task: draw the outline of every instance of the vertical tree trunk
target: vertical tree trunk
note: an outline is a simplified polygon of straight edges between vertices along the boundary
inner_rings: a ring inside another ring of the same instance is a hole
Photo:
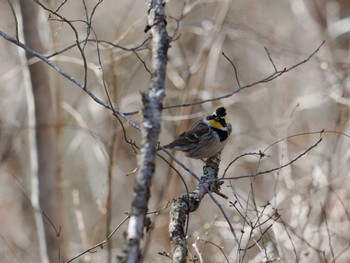
[[[141,242],[145,228],[147,228],[148,220],[146,217],[150,195],[150,189],[155,169],[155,160],[158,140],[161,128],[162,103],[165,96],[165,80],[167,60],[167,53],[169,46],[169,37],[166,28],[166,19],[164,7],[166,1],[160,0],[153,1],[147,0],[148,12],[148,25],[145,30],[151,30],[152,38],[152,75],[148,92],[142,94],[143,108],[142,112],[143,116],[141,131],[142,136],[141,145],[139,156],[139,169],[137,174],[132,205],[124,254],[117,261],[127,263],[135,263],[140,262],[142,257]]]
[[[60,175],[57,166],[57,152],[56,115],[56,111],[54,95],[55,95],[50,86],[49,76],[47,67],[40,61],[29,66],[30,75],[34,98],[35,108],[36,127],[35,127],[38,158],[39,201],[40,207],[47,217],[44,222],[47,250],[50,262],[58,262],[59,258],[59,252],[62,257],[59,245],[59,241],[54,228],[47,218],[49,218],[56,227],[61,226],[62,204],[62,198],[60,190]],[[46,32],[39,32],[41,27],[38,21],[40,8],[33,1],[23,0],[19,0],[23,19],[23,31],[26,44],[33,49],[41,53],[45,53],[39,33],[44,36]],[[33,56],[27,55],[28,60]]]

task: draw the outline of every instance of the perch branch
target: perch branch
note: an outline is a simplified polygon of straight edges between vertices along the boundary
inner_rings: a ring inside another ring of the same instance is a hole
[[[172,248],[172,257],[173,263],[182,263],[186,262],[187,248],[187,243],[185,234],[184,230],[185,228],[186,218],[188,214],[197,210],[199,206],[201,201],[205,195],[209,191],[219,193],[220,184],[216,181],[219,169],[220,159],[220,152],[214,156],[207,159],[205,166],[203,168],[203,175],[198,186],[196,187],[194,191],[176,198],[173,203],[171,208],[170,215],[169,231],[171,244]]]

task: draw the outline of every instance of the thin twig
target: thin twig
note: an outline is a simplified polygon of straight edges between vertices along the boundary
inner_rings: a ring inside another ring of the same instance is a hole
[[[234,163],[239,159],[245,156],[253,155],[254,156],[261,156],[261,153],[253,152],[251,153],[245,153],[240,155],[234,159],[229,163],[225,169],[223,174],[221,178],[221,179],[224,178],[225,178],[225,176],[228,170],[233,163]]]
[[[322,138],[320,138],[315,144],[311,146],[306,150],[295,158],[290,161],[289,162],[277,167],[267,170],[259,172],[254,174],[240,176],[234,177],[230,177],[224,178],[221,180],[232,179],[238,179],[247,178],[256,177],[260,175],[266,174],[282,169],[292,164],[305,155],[310,151],[316,147],[318,146],[318,145],[322,140]]]
[[[68,20],[64,17],[58,13],[50,9],[43,4],[38,0],[34,0],[34,2],[38,4],[40,6],[46,11],[47,11],[51,14],[49,15],[53,14],[58,17],[61,21],[67,23],[74,33],[75,35],[75,40],[82,59],[83,61],[84,70],[84,74],[83,89],[85,89],[87,84],[87,71],[88,73],[87,66],[87,62],[85,54],[83,49],[79,41],[79,34],[77,30],[74,26],[71,21]]]
[[[10,0],[7,0],[8,3],[10,7],[12,13],[15,20],[15,33],[17,41],[18,42],[19,42],[19,38],[18,23],[17,17],[13,6]]]
[[[71,262],[78,258],[87,253],[93,253],[95,252],[94,249],[101,247],[106,243],[109,241],[109,240],[115,233],[130,217],[129,213],[113,230],[112,232],[108,234],[106,238],[102,241],[98,243],[83,251],[67,261],[68,262],[64,262],[67,263]],[[169,207],[170,203],[169,201],[163,208],[153,211],[146,213],[149,214],[158,214],[163,210]]]
[[[61,226],[59,226],[59,229],[57,229],[52,221],[46,214],[44,211],[41,211],[41,212],[43,215],[48,221],[53,228],[56,234],[56,237],[59,237],[61,232]]]
[[[54,69],[61,75],[67,79],[75,84],[75,85],[84,90],[95,102],[108,109],[115,112],[124,119],[133,127],[138,130],[140,130],[140,127],[126,116],[124,113],[118,110],[114,109],[108,104],[104,102],[100,99],[90,90],[86,87],[84,89],[84,84],[78,80],[74,77],[70,75],[54,63],[38,52],[33,50],[26,45],[21,42],[16,42],[18,41],[14,38],[8,35],[2,31],[0,31],[0,36],[9,41],[17,45],[23,49],[28,53],[38,58],[50,66]]]
[[[283,225],[287,234],[289,240],[293,248],[293,252],[295,256],[296,263],[299,263],[299,258],[298,254],[296,250],[296,248],[293,241],[291,236],[289,232],[289,230],[286,225],[284,221],[279,218],[279,222]]]
[[[144,60],[138,55],[137,51],[133,50],[132,49],[133,52],[141,62],[144,66],[145,70],[150,74],[151,74],[151,72],[148,68]]]
[[[326,211],[325,211],[323,206],[321,204],[321,207],[323,215],[325,222],[327,232],[328,240],[328,244],[332,257],[334,260],[335,263],[335,256],[332,245],[330,230],[328,224]]]
[[[225,53],[223,52],[222,51],[222,55],[229,61],[233,68],[234,69],[236,81],[239,88],[240,89],[242,88],[239,80],[238,73],[237,69],[235,65],[231,59],[227,57]]]
[[[65,5],[68,0],[63,0],[61,4],[58,4],[60,5],[56,8],[57,9],[53,11],[56,13],[60,10],[63,5]]]
[[[102,44],[109,45],[113,47],[121,49],[121,50],[130,52],[135,51],[139,51],[148,48],[144,45],[152,38],[148,37],[140,44],[134,47],[130,47],[130,48],[119,45],[106,40],[87,39],[88,42],[97,42]],[[71,49],[77,46],[77,45],[78,44],[74,43],[61,50],[46,56],[46,58],[51,58],[58,55],[62,54]],[[79,43],[81,44],[85,42],[82,39]]]
[[[202,104],[219,100],[226,98],[228,98],[241,91],[248,88],[264,83],[269,82],[276,78],[309,61],[320,49],[324,44],[325,42],[324,40],[315,50],[315,51],[311,53],[308,57],[294,65],[288,68],[284,68],[283,70],[276,71],[268,76],[262,79],[252,83],[242,86],[235,90],[227,94],[208,99],[205,99],[188,103],[176,104],[172,105],[164,106],[164,109],[168,109],[182,107],[187,107]]]
[[[319,254],[322,254],[323,252],[324,251],[314,246],[302,236],[299,235],[294,229],[294,228],[289,225],[280,217],[279,220],[284,226],[286,229],[287,231],[287,229],[294,235],[299,239],[305,243],[308,247],[315,251]]]
[[[270,54],[270,53],[266,47],[264,47],[265,50],[272,65],[276,73],[278,71],[276,66]]]
[[[92,250],[96,249],[96,248],[100,247],[106,243],[108,242],[108,241],[121,226],[130,218],[130,215],[129,215],[123,219],[121,223],[119,223],[109,235],[104,240],[97,244],[89,248],[78,254],[66,262],[67,263],[71,262],[85,254],[89,252],[93,252]]]
[[[346,206],[345,205],[343,201],[339,196],[338,193],[331,188],[330,189],[330,190],[336,197],[340,203],[343,208],[345,213],[348,220],[349,223],[350,221],[350,215],[348,211]]]
[[[330,260],[329,263],[331,263],[336,262],[334,261],[338,258],[346,251],[350,248],[350,241],[336,254],[338,255],[334,255],[336,256]]]
[[[291,135],[278,140],[266,147],[262,152],[263,154],[269,149],[275,145],[285,140],[289,140],[289,139],[302,136],[318,134],[319,134],[321,138],[322,134],[328,132],[323,129],[321,131],[309,132],[305,132]]]
[[[186,171],[192,176],[199,182],[200,182],[200,177],[196,174],[189,168],[184,164],[168,151],[169,150],[160,145],[159,148],[163,151],[174,161]]]
[[[206,189],[208,194],[216,205],[220,210],[224,217],[229,227],[234,239],[237,244],[237,262],[239,262],[240,256],[240,246],[241,242],[239,241],[236,233],[233,227],[230,219],[223,208],[222,207],[215,198],[211,192],[207,189]]]
[[[216,244],[215,243],[208,240],[200,239],[200,238],[197,240],[205,243],[210,244],[214,246],[219,249],[225,258],[226,262],[229,262],[229,260],[222,247]]]

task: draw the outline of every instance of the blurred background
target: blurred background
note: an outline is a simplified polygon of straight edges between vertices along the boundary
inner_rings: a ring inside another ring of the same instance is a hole
[[[234,227],[240,243],[241,262],[350,262],[349,169],[350,165],[349,94],[350,1],[344,0],[280,1],[276,0],[167,1],[166,7],[169,36],[174,36],[169,52],[167,71],[165,106],[193,102],[228,94],[238,89],[234,68],[222,52],[234,63],[241,86],[261,81],[258,85],[247,88],[225,99],[189,107],[175,107],[164,110],[160,143],[168,143],[195,121],[223,105],[228,109],[228,121],[233,125],[233,132],[222,154],[220,176],[232,160],[241,155],[266,150],[266,156],[251,155],[240,158],[228,168],[222,190],[229,200],[216,196]],[[0,42],[0,206],[1,210],[0,239],[1,262],[43,262],[43,256],[40,251],[40,219],[45,227],[50,262],[67,261],[101,241],[126,218],[131,206],[133,189],[137,168],[137,149],[125,140],[123,128],[111,111],[98,104],[77,86],[37,59],[29,57],[18,47],[2,38]],[[45,55],[63,51],[49,59],[67,73],[82,82],[87,71],[86,87],[108,105],[107,90],[114,107],[123,112],[139,111],[142,107],[140,92],[146,91],[149,85],[150,51],[149,33],[144,32],[147,22],[147,7],[144,1],[42,1],[43,5],[70,20],[81,40],[98,39],[106,42],[89,41],[81,44],[82,53],[76,46],[63,50],[76,43],[76,36],[71,27],[32,1],[11,1],[17,18],[20,41]],[[236,262],[238,246],[221,212],[210,198],[206,196],[198,210],[190,215],[188,233],[189,262]],[[159,157],[154,177],[149,208],[152,226],[143,239],[144,255],[143,262],[170,262],[169,258],[158,253],[170,253],[168,229],[169,202],[185,193],[186,189],[177,172]],[[73,262],[112,262],[122,252],[127,221],[114,234],[107,244],[79,257]],[[16,37],[16,23],[8,1],[0,1],[0,31]],[[262,81],[277,70],[291,67],[308,58],[324,40],[325,44],[310,60],[269,82]],[[181,152],[174,155],[199,176],[202,171],[203,161],[187,159]],[[121,119],[128,140],[140,146],[140,132]],[[189,190],[193,190],[198,183],[185,170],[169,160],[182,176]],[[42,215],[35,205],[36,164],[39,164],[39,175]],[[240,176],[250,175],[275,168],[272,172],[253,177],[233,179]],[[127,115],[136,125],[141,123],[141,114]],[[303,156],[321,137],[323,141]],[[86,72],[81,53],[86,57]],[[273,65],[265,49],[270,53]]]

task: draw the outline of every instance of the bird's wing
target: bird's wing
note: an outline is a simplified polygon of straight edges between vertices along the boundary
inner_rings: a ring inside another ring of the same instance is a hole
[[[179,137],[174,140],[171,144],[169,144],[170,147],[187,145],[190,144],[198,143],[201,141],[202,137],[208,130],[208,125],[204,123],[200,120],[192,125],[187,131],[179,135]]]

